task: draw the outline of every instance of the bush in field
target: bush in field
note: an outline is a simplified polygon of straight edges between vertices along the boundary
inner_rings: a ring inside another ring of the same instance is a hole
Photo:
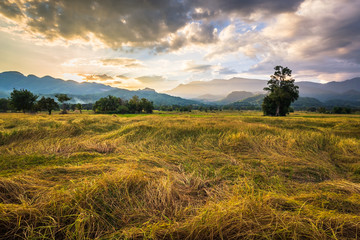
[[[268,82],[268,87],[263,88],[270,93],[264,98],[262,107],[265,115],[276,116],[284,116],[289,113],[289,110],[291,103],[298,99],[299,95],[299,87],[294,84],[295,79],[291,78],[291,73],[293,72],[289,68],[280,66],[275,66],[275,71],[271,78]]]
[[[93,110],[97,113],[116,113],[118,108],[122,105],[123,105],[123,103],[122,99],[114,96],[110,96],[110,95],[107,97],[101,98],[97,101],[95,103],[93,107]]]
[[[0,112],[7,112],[10,108],[10,101],[8,99],[2,98],[0,100]]]
[[[49,98],[42,97],[37,103],[39,110],[44,110],[48,111],[49,115],[51,115],[52,110],[55,110],[59,108],[59,106],[55,101],[54,99],[47,97]]]
[[[67,113],[66,108],[67,107],[65,103],[66,102],[72,99],[70,97],[69,98],[67,94],[56,94],[55,96],[58,100],[61,104],[62,102],[62,114],[66,114]]]
[[[140,112],[152,113],[152,112],[154,108],[153,103],[144,98],[140,100],[137,96],[133,96],[128,102],[124,101],[120,98],[113,96],[108,95],[110,96],[103,98],[100,99],[94,104],[93,109],[95,113],[116,113],[120,114],[131,113],[142,113]]]
[[[10,101],[11,107],[12,105],[14,109],[18,111],[22,111],[24,114],[26,111],[30,111],[33,110],[36,102],[36,100],[38,97],[31,92],[25,89],[17,90],[15,88],[11,94]]]

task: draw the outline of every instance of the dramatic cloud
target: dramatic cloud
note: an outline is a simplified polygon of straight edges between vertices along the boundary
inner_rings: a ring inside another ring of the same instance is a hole
[[[232,69],[227,68],[223,68],[223,67],[219,69],[218,68],[218,73],[224,75],[237,74],[238,72]]]
[[[91,33],[110,47],[121,47],[125,45],[138,46],[146,46],[175,31],[185,25],[189,18],[187,14],[189,11],[188,7],[179,1],[175,0],[165,1],[166,0],[149,1],[135,0],[129,1],[109,0],[105,1],[89,0],[75,0],[71,1],[63,0],[54,1],[40,0],[35,1],[5,0],[5,3],[1,4],[1,12],[4,16],[13,18],[21,16],[20,22],[26,23],[27,29],[34,33],[39,33],[49,39],[63,38],[68,39],[80,38],[88,41]]]
[[[136,79],[141,82],[144,83],[157,83],[162,82],[166,80],[163,76],[159,76],[153,75],[155,76],[145,76],[137,77]]]
[[[212,65],[202,64],[197,64],[193,61],[189,61],[185,63],[185,66],[184,71],[191,72],[204,72],[212,69]]]
[[[259,23],[255,22],[251,24],[252,28],[240,33],[239,28],[234,21],[220,32],[218,44],[207,54],[207,58],[210,59],[232,54],[242,54],[259,62],[249,69],[253,73],[267,73],[276,65],[282,64],[291,67],[300,73],[306,71],[311,79],[326,75],[327,79],[321,78],[321,80],[328,81],[328,73],[347,73],[346,76],[356,76],[360,74],[360,24],[360,16],[358,13],[360,9],[360,2],[355,0],[333,1],[329,4],[327,0],[306,0],[300,5],[296,11],[278,14],[272,18],[265,21],[265,25],[258,29]]]
[[[200,12],[199,16],[203,16],[203,12],[207,13],[207,15],[214,15],[224,13],[240,13],[243,15],[248,16],[259,11],[264,12],[271,14],[279,13],[284,12],[295,11],[298,7],[304,0],[286,0],[288,1],[280,0],[274,0],[270,1],[264,0],[211,0],[196,0],[191,3],[195,8],[205,9]]]
[[[109,46],[116,48],[126,46],[152,46],[163,47],[159,43],[171,45],[175,48],[185,39],[190,42],[197,43],[214,42],[216,29],[210,22],[221,22],[226,15],[232,13],[239,13],[244,17],[249,18],[253,13],[262,12],[268,12],[272,13],[294,11],[302,0],[282,1],[283,0],[270,1],[265,0],[249,1],[225,0],[227,1],[213,0],[208,1],[202,0],[158,0],[152,1],[134,0],[130,1],[122,0],[108,0],[104,1],[92,0],[75,0],[71,1],[63,0],[54,1],[42,0],[31,1],[15,0],[6,0],[1,3],[0,13],[9,18],[16,19],[20,23],[25,23],[27,29],[34,33],[39,33],[49,39],[54,39],[58,38],[71,39],[79,38],[89,40],[93,36],[99,39]],[[172,38],[170,44],[162,39],[168,37]],[[171,36],[171,34],[179,34],[180,36]],[[181,28],[183,31],[178,32]]]
[[[82,77],[83,77],[83,80],[90,81],[104,81],[113,80],[114,78],[105,74],[94,75],[88,74],[77,74]]]
[[[110,59],[102,59],[101,61],[103,65],[120,66],[122,66],[128,68],[134,68],[143,67],[143,66],[139,60],[127,58],[114,58]]]
[[[164,77],[165,76],[154,75],[151,75],[147,76],[141,76],[134,79],[139,83],[138,88],[144,89],[142,88],[148,87],[153,88],[159,91],[161,91],[173,88],[177,86],[178,85],[177,81],[170,80]]]
[[[7,42],[12,48],[3,47],[7,55],[12,56],[12,66],[21,58],[10,55],[18,49],[17,56],[21,55],[24,39],[36,39],[36,45],[40,46],[42,42],[58,47],[55,53],[48,49],[41,54],[55,56],[62,55],[64,59],[58,71],[75,74],[86,73],[82,78],[89,81],[102,81],[119,79],[133,88],[145,84],[152,84],[159,88],[175,84],[172,78],[180,83],[196,80],[208,80],[214,78],[226,78],[236,75],[267,78],[275,65],[285,65],[294,70],[294,74],[302,80],[324,81],[339,80],[360,75],[360,0],[192,0],[57,0],[1,0],[0,5],[0,32],[8,34],[16,34],[20,38],[9,37],[14,43]],[[26,50],[29,55],[22,62],[27,62],[39,53],[28,46]],[[74,45],[80,47],[69,54],[65,54],[66,49],[75,49]],[[109,74],[104,76],[90,73],[105,73]],[[59,62],[60,57],[52,57]],[[2,62],[0,66],[8,66]]]
[[[113,81],[109,84],[112,85],[121,85],[122,83],[122,81]]]
[[[21,11],[16,3],[12,3],[7,0],[4,0],[0,2],[0,13],[1,13],[5,16],[11,19],[19,19],[24,16],[23,15]]]
[[[121,74],[123,75],[117,75],[116,78],[122,79],[126,80],[130,78],[129,77],[125,75]]]

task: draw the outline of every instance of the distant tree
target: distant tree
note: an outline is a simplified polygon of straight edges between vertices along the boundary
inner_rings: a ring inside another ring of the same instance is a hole
[[[144,112],[148,113],[152,113],[154,109],[153,102],[151,102],[144,98],[142,98],[140,104],[143,111],[144,109]]]
[[[317,110],[318,113],[327,113],[327,111],[325,107],[319,107]]]
[[[332,111],[333,113],[338,114],[342,114],[343,113],[343,109],[340,107],[334,107]]]
[[[178,111],[183,112],[191,112],[192,110],[192,106],[190,105],[186,106],[182,106],[178,108]],[[206,109],[205,111],[207,111]]]
[[[14,89],[12,93],[11,92],[10,103],[16,111],[21,111],[24,113],[27,111],[29,111],[33,110],[36,100],[38,97],[31,92],[25,89],[18,90]]]
[[[262,106],[263,111],[265,115],[278,116],[284,116],[289,113],[291,103],[298,99],[299,95],[299,87],[294,84],[295,79],[291,78],[291,73],[293,72],[289,68],[280,66],[275,66],[275,71],[273,75],[271,75],[271,79],[267,82],[268,87],[265,87],[264,90],[268,91],[268,95],[264,99]]]
[[[173,106],[172,105],[170,106],[161,106],[160,109],[162,111],[173,111]]]
[[[124,114],[129,113],[129,110],[127,106],[123,105],[122,105],[118,107],[116,111],[116,113],[120,114]]]
[[[77,110],[76,109],[76,105],[78,104],[70,104],[70,109],[73,111]]]
[[[44,110],[48,111],[49,115],[51,115],[52,110],[55,110],[59,108],[59,106],[55,101],[54,99],[47,97],[49,98],[42,97],[38,102],[38,107],[40,110]]]
[[[66,102],[72,99],[70,97],[69,98],[67,94],[56,94],[55,96],[62,105],[62,114],[66,114],[67,113],[66,108],[67,107],[65,103]]]
[[[337,106],[333,108],[332,112],[336,114],[351,114],[352,111],[351,108],[345,107],[337,107]]]
[[[80,111],[81,114],[82,112],[82,104],[78,103],[77,105],[76,103],[76,109]]]
[[[343,111],[345,114],[351,114],[352,113],[352,109],[348,107],[345,107]]]
[[[93,109],[95,113],[113,113],[117,114],[134,113],[140,113],[143,111],[147,113],[152,113],[152,112],[154,108],[153,103],[144,98],[140,100],[137,96],[132,97],[128,102],[124,101],[120,98],[113,96],[107,96],[109,97],[102,98],[95,102]]]
[[[123,100],[120,98],[113,96],[108,95],[110,96],[102,98],[101,98],[97,101],[95,103],[93,107],[93,110],[97,113],[116,113],[118,108],[122,105],[123,105]]]
[[[142,112],[142,108],[139,97],[135,95],[128,101],[127,107],[128,107],[130,113],[138,113]]]
[[[2,98],[0,100],[0,112],[7,112],[10,108],[10,101],[8,99]]]
[[[93,103],[88,103],[86,104],[82,104],[82,109],[85,110],[92,110],[94,105]]]
[[[316,107],[311,107],[307,108],[307,111],[312,112],[316,112]]]

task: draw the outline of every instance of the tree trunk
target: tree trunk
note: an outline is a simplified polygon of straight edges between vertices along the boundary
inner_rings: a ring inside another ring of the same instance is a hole
[[[48,110],[49,115],[51,115],[51,110]]]
[[[280,116],[280,104],[278,104],[277,107],[276,112],[276,116]]]

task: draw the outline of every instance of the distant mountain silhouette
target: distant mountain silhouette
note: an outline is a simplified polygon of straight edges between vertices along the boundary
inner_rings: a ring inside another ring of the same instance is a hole
[[[293,103],[292,103],[291,107],[298,110],[304,110],[309,108],[310,107],[316,107],[314,108],[323,107],[328,107],[337,106],[330,102],[328,102],[324,103],[315,98],[304,97],[300,97]],[[264,94],[259,94],[254,96],[226,105],[229,107],[236,108],[234,109],[240,108],[244,108],[251,107],[251,109],[261,109],[262,103],[266,95]],[[347,105],[349,104],[345,104],[345,106]]]
[[[238,106],[256,106],[260,108],[264,98],[265,98],[266,95],[264,94],[260,94],[247,98],[243,99],[239,101],[235,102],[229,105]]]
[[[235,91],[243,91],[255,93],[264,93],[263,88],[267,85],[267,81],[255,79],[236,78],[232,78],[228,80],[220,79],[216,79],[209,81],[196,81],[185,84],[181,84],[175,88],[166,92],[171,95],[187,98],[196,98],[201,95],[223,95],[225,96]],[[301,97],[305,97],[316,98],[322,101],[328,101],[333,99],[337,99],[360,103],[360,78],[354,78],[341,82],[330,82],[325,84],[310,82],[295,82],[299,87]],[[217,101],[217,98],[212,100]],[[207,101],[211,101],[209,98]]]
[[[225,97],[225,98],[220,101],[217,102],[220,104],[227,104],[243,100],[244,99],[254,96],[254,93],[243,91],[233,91]]]
[[[18,72],[0,72],[0,98],[8,97],[13,89],[27,89],[41,96],[49,96],[54,97],[56,93],[66,93],[72,97],[71,103],[89,103],[97,101],[100,97],[105,97],[109,95],[120,97],[127,100],[136,95],[142,98],[146,98],[154,102],[155,105],[186,105],[206,103],[213,104],[229,104],[233,102],[242,105],[248,105],[261,104],[264,94],[263,88],[268,85],[266,80],[239,78],[234,78],[227,80],[221,79],[217,79],[210,81],[196,81],[185,84],[181,84],[177,87],[167,92],[169,94],[157,93],[154,89],[146,88],[135,91],[111,87],[100,83],[80,83],[71,80],[67,81],[47,76],[40,78],[34,75],[25,76]],[[323,104],[330,106],[360,106],[360,78],[354,78],[341,82],[331,82],[324,84],[309,82],[295,82],[299,87],[301,97],[293,106],[316,106]]]
[[[323,101],[327,101],[333,99],[340,99],[350,101],[360,101],[360,78],[352,78],[354,79],[347,80],[340,82],[331,82],[324,84],[315,83],[311,82],[296,82],[300,89],[300,96],[307,97],[313,97]]]
[[[18,72],[4,72],[0,74],[0,91],[6,92],[10,92],[14,89],[27,89],[35,93],[46,93],[50,94],[55,93],[78,94],[89,94],[108,91],[112,89],[112,87],[101,84],[95,83],[80,83],[71,80],[67,81],[62,80],[47,76],[40,78],[34,75],[30,75],[26,76]]]
[[[209,81],[197,81],[191,82],[187,84],[181,84],[175,88],[165,92],[171,95],[178,96],[186,98],[196,98],[199,96],[208,94],[215,95],[221,95],[226,96],[234,91],[260,92],[262,92],[264,87],[267,86],[267,81],[254,79],[238,78],[233,78],[228,80],[220,79],[216,79]]]
[[[200,96],[199,96],[195,98],[193,98],[193,100],[205,102],[210,102],[219,101],[225,97],[227,96],[225,95],[217,95],[209,94],[205,94]]]
[[[78,103],[76,102],[84,103],[89,103],[97,101],[100,97],[105,97],[109,95],[120,97],[126,100],[130,99],[132,96],[136,95],[142,98],[146,98],[151,101],[153,101],[155,105],[185,105],[198,104],[198,102],[182,98],[159,93],[152,89],[148,88],[135,91],[111,87],[103,84],[95,83],[80,83],[71,80],[67,81],[47,76],[40,78],[34,75],[25,76],[18,72],[6,72],[0,73],[0,97],[8,97],[14,88],[17,89],[26,89],[41,96],[49,96],[53,97],[58,93],[65,93],[72,97],[71,103]]]

